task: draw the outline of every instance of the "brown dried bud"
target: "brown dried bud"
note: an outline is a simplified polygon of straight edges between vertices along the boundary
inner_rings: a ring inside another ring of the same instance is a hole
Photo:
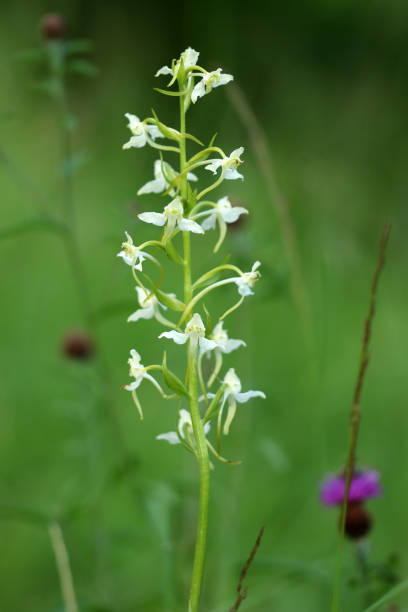
[[[345,524],[345,534],[352,539],[358,539],[367,535],[371,529],[373,521],[370,513],[365,509],[361,503],[349,503],[347,510]]]
[[[63,340],[62,346],[63,354],[72,359],[86,360],[93,356],[94,350],[94,346],[92,341],[88,334],[82,331],[70,331]]]
[[[54,13],[50,13],[45,15],[42,19],[40,25],[41,33],[43,38],[47,40],[59,40],[65,38],[66,28],[66,23],[62,16],[58,14]]]

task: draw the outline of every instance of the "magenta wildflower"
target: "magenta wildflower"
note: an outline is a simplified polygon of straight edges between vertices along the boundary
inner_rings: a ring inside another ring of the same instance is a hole
[[[353,475],[350,487],[348,499],[349,503],[359,503],[373,497],[379,496],[383,490],[379,482],[379,472],[371,470],[357,472]],[[345,474],[339,476],[334,476],[326,480],[321,487],[320,496],[321,503],[327,506],[342,505],[345,489]]]

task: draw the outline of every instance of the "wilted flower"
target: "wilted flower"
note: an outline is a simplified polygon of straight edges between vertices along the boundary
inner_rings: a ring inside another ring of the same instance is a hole
[[[351,481],[348,498],[348,502],[353,503],[362,502],[370,498],[379,496],[382,491],[381,485],[379,483],[379,472],[372,470],[356,471],[353,476]],[[320,495],[321,503],[327,506],[342,505],[345,489],[345,475],[331,477],[324,482],[321,488]]]
[[[157,138],[163,138],[164,136],[160,131],[156,125],[148,124],[143,122],[135,115],[129,113],[125,113],[125,117],[129,120],[128,127],[132,133],[132,135],[129,141],[123,145],[122,149],[139,148],[145,146],[149,138],[153,141]]]
[[[166,162],[159,159],[154,162],[154,173],[155,179],[148,182],[139,189],[138,195],[153,193],[157,194],[166,191],[171,183],[177,175],[173,168]],[[198,181],[197,176],[190,172],[187,175],[187,180],[192,181]],[[175,189],[174,188],[169,191],[170,196],[175,196]]]
[[[244,147],[240,147],[232,152],[229,157],[222,158],[211,160],[209,164],[205,166],[205,169],[209,170],[216,174],[217,170],[221,167],[221,175],[224,179],[235,180],[233,179],[243,178],[243,176],[238,172],[236,168],[242,163],[240,156],[244,151]]]
[[[195,85],[192,92],[191,97],[192,102],[195,103],[197,99],[211,92],[212,89],[217,87],[228,83],[233,80],[233,76],[229,74],[222,74],[222,69],[218,68],[217,70],[208,73],[196,75],[194,72],[194,76],[200,76],[201,80]]]

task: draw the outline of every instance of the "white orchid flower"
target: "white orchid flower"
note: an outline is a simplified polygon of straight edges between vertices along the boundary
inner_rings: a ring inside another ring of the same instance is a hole
[[[195,313],[187,324],[185,329],[185,333],[174,331],[175,330],[164,332],[158,336],[163,339],[163,337],[171,339],[177,344],[185,344],[189,339],[191,348],[199,347],[200,351],[204,352],[213,350],[217,347],[217,343],[213,340],[205,338],[205,327],[199,314]]]
[[[143,261],[147,258],[153,258],[147,253],[142,251],[134,245],[133,241],[130,235],[125,230],[125,234],[128,240],[122,243],[122,250],[116,255],[122,258],[125,262],[127,264],[131,266],[140,271],[142,270]]]
[[[139,195],[153,193],[157,194],[166,191],[170,184],[177,176],[176,171],[167,162],[163,162],[159,159],[154,162],[154,173],[155,179],[148,182],[140,188],[136,195]],[[192,181],[198,181],[197,176],[190,172],[187,175],[187,180]],[[174,188],[169,191],[170,196],[174,196],[176,192]]]
[[[155,295],[150,293],[142,287],[137,286],[136,288],[139,303],[141,307],[128,317],[127,322],[135,322],[141,319],[149,319],[156,318],[162,322],[163,320],[159,308],[168,309],[162,304],[161,304]],[[176,297],[175,294],[166,294],[170,297]]]
[[[236,277],[232,279],[238,287],[238,291],[240,295],[244,297],[249,295],[253,295],[254,293],[252,289],[255,283],[259,278],[261,274],[257,271],[261,264],[258,260],[253,265],[251,271],[245,273],[241,276]]]
[[[132,135],[129,141],[123,145],[122,149],[139,148],[144,147],[150,138],[153,142],[157,138],[163,138],[164,136],[160,131],[156,125],[148,124],[143,122],[135,115],[128,113],[124,113],[129,122],[127,127],[131,130]]]
[[[217,203],[214,207],[199,214],[196,217],[206,216],[207,218],[203,221],[202,226],[204,230],[215,229],[217,220],[218,222],[226,224],[236,222],[242,214],[248,214],[248,210],[246,208],[239,206],[233,206],[227,195],[217,201]]]
[[[210,339],[215,341],[217,346],[216,350],[222,352],[220,353],[228,354],[235,350],[241,346],[246,346],[246,344],[243,340],[237,339],[230,339],[226,330],[223,329],[223,321],[220,321],[213,329],[211,334]]]
[[[149,380],[158,390],[164,397],[164,393],[158,382],[147,372],[145,367],[141,364],[141,355],[135,350],[131,348],[130,353],[131,357],[128,359],[129,369],[129,375],[135,379],[133,382],[123,386],[124,389],[131,392],[134,400],[139,412],[141,419],[143,419],[143,414],[141,406],[136,394],[136,390],[140,385],[144,379]]]
[[[192,102],[195,103],[198,99],[211,92],[211,90],[217,87],[228,83],[233,80],[233,76],[229,74],[222,74],[222,69],[218,68],[217,70],[204,74],[198,74],[194,73],[194,76],[200,76],[201,80],[195,85],[192,92],[191,97]]]
[[[188,68],[197,64],[199,53],[190,47],[188,47],[185,51],[181,53],[179,60],[175,61],[174,69],[167,66],[163,66],[156,72],[155,77],[162,75],[171,75],[175,78],[177,78],[178,72],[181,64],[181,60],[183,60],[184,69]]]
[[[164,209],[163,213],[151,212],[142,213],[137,216],[144,222],[153,224],[157,226],[166,226],[163,237],[164,242],[170,237],[171,237],[177,229],[181,231],[186,231],[203,234],[205,232],[200,225],[193,220],[183,217],[183,204],[179,198],[174,198]]]
[[[232,152],[229,157],[211,160],[209,164],[205,166],[205,169],[209,170],[216,174],[218,168],[221,168],[221,176],[226,179],[232,180],[244,177],[236,169],[242,162],[240,157],[244,151],[244,147],[240,147]]]
[[[191,417],[190,413],[184,409],[179,410],[179,419],[177,428],[179,432],[171,431],[166,433],[160,434],[155,438],[158,440],[165,440],[173,445],[180,444],[182,440],[186,440],[187,437],[187,442],[194,444],[194,436]],[[207,422],[204,426],[204,433],[207,434],[210,429],[210,423]]]
[[[204,230],[215,229],[217,221],[218,221],[220,233],[219,239],[214,249],[216,253],[224,240],[227,229],[227,224],[236,222],[242,214],[248,214],[248,210],[246,208],[239,206],[234,206],[233,207],[227,195],[219,200],[213,207],[194,216],[195,219],[206,217],[201,225]]]
[[[261,391],[253,391],[241,392],[241,382],[235,372],[235,368],[230,368],[224,378],[223,383],[225,387],[222,403],[218,418],[220,423],[225,403],[228,402],[228,411],[223,430],[224,435],[228,435],[230,426],[236,412],[236,403],[245,403],[250,399],[254,397],[260,397],[264,399],[266,398],[265,394]],[[214,397],[214,394],[208,394],[208,397]]]

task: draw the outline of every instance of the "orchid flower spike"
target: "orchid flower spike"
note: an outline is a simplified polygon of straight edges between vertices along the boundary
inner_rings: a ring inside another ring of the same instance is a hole
[[[190,339],[190,345],[192,349],[199,347],[200,351],[204,352],[213,350],[217,347],[217,343],[213,340],[205,338],[205,327],[200,315],[198,313],[194,313],[190,320],[187,324],[185,329],[185,333],[174,331],[175,330],[164,332],[158,336],[163,339],[163,337],[171,339],[177,344],[184,344]]]
[[[122,149],[139,148],[145,146],[149,138],[153,141],[157,138],[163,138],[164,136],[160,131],[156,125],[147,124],[139,120],[137,116],[129,113],[125,113],[125,117],[129,120],[128,127],[131,131],[132,135],[129,141],[123,145]]]
[[[173,168],[167,162],[163,162],[159,159],[154,162],[154,173],[155,179],[148,182],[140,188],[136,195],[139,195],[153,193],[157,194],[166,191],[171,183],[177,176],[177,174]],[[190,172],[187,175],[187,180],[192,181],[198,181],[197,176]],[[169,192],[170,196],[175,196],[176,192],[173,187]]]
[[[205,169],[209,170],[216,174],[217,170],[221,167],[221,176],[225,179],[232,180],[244,177],[235,169],[243,162],[240,158],[244,151],[244,147],[240,147],[232,152],[229,157],[212,160],[211,159],[209,164],[205,166]]]
[[[151,212],[142,213],[138,215],[139,219],[144,222],[153,224],[157,226],[166,226],[163,237],[164,242],[172,236],[177,229],[181,231],[186,231],[203,234],[205,232],[200,225],[193,220],[183,217],[183,205],[180,198],[175,197],[164,209],[163,213]]]
[[[226,196],[218,200],[217,204],[214,204],[213,208],[204,211],[195,215],[196,219],[200,217],[206,217],[201,225],[204,230],[215,229],[217,221],[220,229],[220,236],[213,252],[217,252],[225,237],[227,229],[227,224],[236,222],[242,214],[248,214],[248,210],[246,208],[239,206],[233,206],[227,196]]]
[[[149,319],[156,318],[160,321],[162,321],[160,310],[160,308],[167,309],[163,304],[161,304],[155,295],[150,293],[142,287],[137,286],[136,288],[139,303],[141,307],[128,317],[127,322],[135,322],[141,319]],[[175,294],[166,294],[170,297],[176,297]]]
[[[189,46],[185,51],[181,53],[180,57],[177,61],[173,60],[173,67],[163,66],[156,72],[155,77],[162,75],[171,75],[174,79],[177,78],[178,72],[181,65],[181,60],[183,63],[184,69],[189,68],[196,65],[200,53],[196,51]]]
[[[125,263],[133,267],[137,270],[142,271],[143,261],[147,258],[152,258],[149,254],[142,251],[137,247],[135,246],[131,237],[128,232],[125,231],[125,233],[127,240],[122,243],[122,250],[116,255],[123,259]]]
[[[221,408],[219,414],[219,421],[221,420],[223,409],[225,404],[228,400],[228,411],[223,430],[224,435],[228,435],[230,426],[236,412],[236,403],[245,403],[250,399],[254,397],[260,397],[264,399],[266,398],[265,394],[261,391],[253,391],[241,392],[241,382],[235,372],[235,368],[230,368],[224,378],[223,383],[225,386]],[[213,395],[210,393],[209,397]]]
[[[195,445],[191,416],[187,410],[181,409],[179,412],[179,418],[177,432],[173,431],[157,435],[156,440],[165,440],[173,445],[180,444],[182,440],[186,440],[191,445]],[[210,423],[207,422],[204,426],[204,433],[207,434],[210,429]]]
[[[258,260],[253,265],[251,271],[245,273],[241,276],[236,277],[233,279],[238,288],[240,295],[244,297],[249,295],[253,295],[254,293],[252,289],[255,283],[259,278],[261,274],[257,271],[261,264]]]
[[[192,102],[195,103],[198,99],[211,92],[215,88],[221,85],[226,84],[233,80],[233,76],[229,74],[222,74],[222,69],[218,68],[217,70],[204,74],[200,74],[198,75],[194,73],[194,76],[200,76],[201,80],[195,85],[192,92],[191,97]]]

